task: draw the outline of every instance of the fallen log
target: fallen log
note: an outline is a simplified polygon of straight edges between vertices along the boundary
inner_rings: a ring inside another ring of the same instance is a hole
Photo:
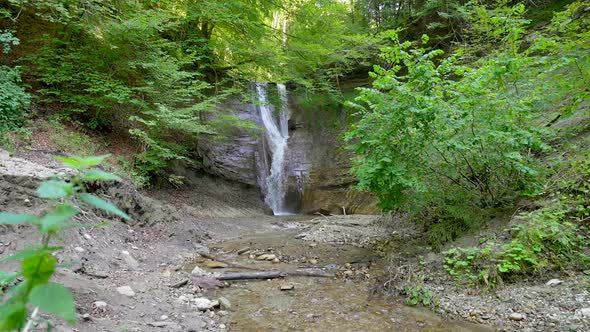
[[[284,272],[278,271],[261,271],[257,272],[243,272],[225,273],[219,276],[214,277],[218,280],[239,280],[260,279],[267,279],[282,278],[287,276],[288,274]]]
[[[285,278],[284,277],[294,276],[315,277],[330,278],[334,277],[334,274],[328,273],[322,271],[304,270],[298,270],[293,272],[275,271],[244,272],[225,273],[214,278],[221,281],[238,280],[263,279]]]

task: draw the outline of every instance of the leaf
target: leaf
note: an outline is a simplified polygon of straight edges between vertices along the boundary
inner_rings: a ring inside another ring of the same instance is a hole
[[[10,331],[19,330],[24,324],[26,320],[27,314],[26,304],[19,302],[14,303],[10,301],[0,307],[0,331]]]
[[[0,271],[0,288],[3,287],[13,284],[17,279],[20,275],[18,272],[6,272]]]
[[[20,214],[5,212],[0,212],[0,224],[12,224],[27,223],[27,222],[34,223],[38,223],[40,219],[35,216],[27,214]]]
[[[111,203],[100,198],[94,195],[86,193],[79,194],[81,200],[88,204],[100,209],[122,217],[123,219],[130,220],[131,218],[125,213],[119,209]]]
[[[37,192],[39,197],[43,198],[52,199],[56,199],[65,197],[69,195],[73,192],[73,183],[68,183],[64,181],[58,181],[52,180],[44,182],[38,187]]]
[[[72,206],[68,204],[62,204],[57,206],[51,211],[41,218],[40,223],[40,231],[43,233],[47,233],[54,232],[69,225],[66,221],[73,217],[80,212]]]
[[[52,282],[41,284],[33,288],[29,296],[30,303],[38,307],[45,312],[58,315],[62,317],[67,321],[71,323],[74,323],[76,319],[75,305],[73,296],[69,290],[60,284]]]
[[[82,175],[82,179],[86,181],[121,181],[121,178],[111,173],[100,170],[89,170]]]
[[[22,263],[22,273],[25,278],[30,281],[33,286],[47,282],[52,276],[55,270],[55,266],[57,262],[56,258],[49,253],[45,253],[45,254],[25,259]]]
[[[0,260],[0,262],[5,262],[16,261],[25,259],[41,255],[47,252],[47,251],[40,249],[36,249],[32,248],[34,249],[27,249],[21,250],[10,256],[4,257]]]
[[[106,158],[110,157],[110,154],[107,155],[99,156],[80,157],[76,156],[62,157],[56,156],[52,157],[57,160],[62,162],[68,166],[75,169],[79,169],[91,167],[96,166],[102,163]]]

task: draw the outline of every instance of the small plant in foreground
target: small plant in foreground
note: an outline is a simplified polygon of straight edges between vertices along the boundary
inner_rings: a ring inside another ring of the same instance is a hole
[[[41,236],[41,244],[32,244],[8,257],[2,258],[0,262],[22,261],[20,271],[11,273],[0,272],[0,293],[3,297],[0,303],[0,331],[12,331],[16,330],[29,331],[38,323],[35,318],[39,310],[56,315],[71,323],[76,320],[74,299],[70,291],[61,284],[50,281],[57,267],[57,260],[54,255],[61,248],[50,244],[52,237],[63,229],[86,226],[69,221],[81,212],[75,204],[82,203],[129,220],[129,216],[111,203],[85,191],[85,183],[97,181],[117,181],[121,179],[115,175],[93,168],[102,163],[109,155],[104,156],[55,158],[76,171],[75,175],[43,182],[37,189],[38,196],[55,202],[54,206],[40,216],[4,212],[0,212],[0,225],[11,225],[27,223],[36,225]],[[29,307],[35,308],[29,318]],[[6,293],[1,292],[6,288]]]

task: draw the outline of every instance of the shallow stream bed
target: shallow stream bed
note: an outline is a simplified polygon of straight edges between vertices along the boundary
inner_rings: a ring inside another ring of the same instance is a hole
[[[450,322],[442,319],[428,309],[389,303],[381,296],[371,291],[374,281],[373,276],[379,275],[382,270],[380,259],[368,249],[350,245],[305,241],[298,236],[307,228],[305,221],[279,223],[273,232],[254,235],[212,244],[213,254],[223,260],[256,269],[267,270],[294,271],[298,269],[313,269],[334,273],[336,278],[298,277],[252,281],[233,281],[230,286],[210,293],[210,297],[223,296],[231,302],[228,328],[232,331],[434,331],[493,331],[490,327],[458,322]],[[280,262],[259,261],[255,258],[263,254],[271,254],[280,258]],[[281,290],[282,286],[294,287],[289,290]],[[231,268],[224,272],[241,270]],[[249,248],[244,254],[236,254]]]

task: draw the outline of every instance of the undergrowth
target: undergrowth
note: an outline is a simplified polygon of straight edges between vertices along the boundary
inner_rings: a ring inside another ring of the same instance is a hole
[[[588,225],[590,218],[590,151],[586,150],[579,152],[574,151],[570,154],[566,154],[553,163],[556,168],[555,173],[540,193],[543,200],[544,207],[535,211],[522,213],[515,218],[516,224],[510,228],[511,240],[503,244],[489,241],[478,247],[462,248],[458,247],[445,251],[444,266],[446,271],[458,281],[474,286],[481,285],[492,288],[513,280],[523,275],[531,275],[551,271],[573,272],[588,270],[590,261],[588,250],[590,243],[590,235],[588,231]],[[576,149],[577,144],[569,148]]]

